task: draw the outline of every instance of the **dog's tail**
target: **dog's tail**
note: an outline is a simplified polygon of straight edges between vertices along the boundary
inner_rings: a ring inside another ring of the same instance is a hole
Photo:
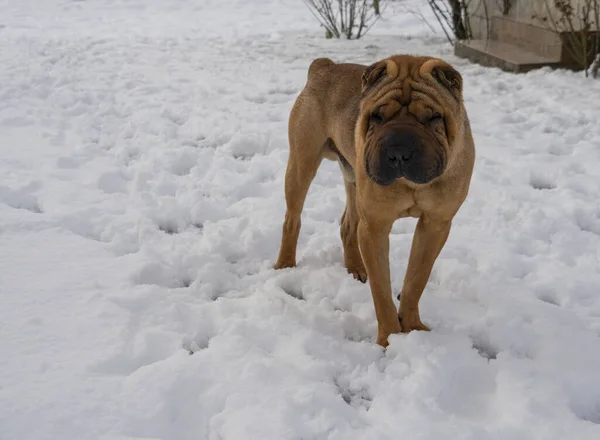
[[[314,75],[322,69],[328,66],[334,65],[336,63],[335,62],[328,58],[318,58],[313,61],[310,65],[308,71],[308,76],[309,78]]]

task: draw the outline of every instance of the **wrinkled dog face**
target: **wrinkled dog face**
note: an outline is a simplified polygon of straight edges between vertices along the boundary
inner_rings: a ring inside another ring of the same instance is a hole
[[[367,174],[378,185],[389,185],[401,177],[417,184],[425,184],[442,175],[452,154],[455,141],[460,128],[462,112],[462,79],[459,73],[442,60],[427,57],[395,56],[369,66],[363,75],[362,94],[357,130],[357,138],[362,146]]]

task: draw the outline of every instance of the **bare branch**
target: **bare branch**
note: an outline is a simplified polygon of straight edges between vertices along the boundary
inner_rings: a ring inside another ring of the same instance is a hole
[[[349,39],[355,38],[357,39],[365,35],[377,21],[384,11],[386,4],[386,0],[376,0],[375,2],[367,0],[302,0],[321,25],[326,29],[326,33],[328,37],[340,38],[343,36]]]
[[[427,0],[430,7],[435,17],[449,42],[453,44],[455,40],[464,40],[472,38],[472,29],[470,23],[469,5],[471,0]]]

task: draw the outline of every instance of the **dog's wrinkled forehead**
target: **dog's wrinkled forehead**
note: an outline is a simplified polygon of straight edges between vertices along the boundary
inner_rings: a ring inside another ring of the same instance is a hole
[[[393,82],[401,82],[408,77],[408,66],[404,64],[399,65],[392,59],[386,59],[369,66],[362,75],[363,92],[365,93],[372,90],[377,85],[385,81],[386,83]]]
[[[362,76],[362,87],[363,97],[368,97],[375,91],[392,87],[402,91],[401,95],[404,99],[409,100],[412,89],[416,87],[420,89],[426,88],[433,89],[443,89],[460,102],[462,93],[462,77],[454,68],[442,60],[436,58],[401,55],[388,58],[378,62],[366,68]]]

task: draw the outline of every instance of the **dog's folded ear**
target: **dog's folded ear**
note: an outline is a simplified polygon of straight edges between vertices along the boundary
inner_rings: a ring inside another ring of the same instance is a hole
[[[461,74],[451,66],[448,64],[444,63],[432,68],[431,75],[453,95],[456,99],[460,100],[462,95],[463,81]]]
[[[387,68],[387,63],[384,61],[380,61],[367,67],[362,76],[362,94],[366,93],[371,87],[385,76]]]

